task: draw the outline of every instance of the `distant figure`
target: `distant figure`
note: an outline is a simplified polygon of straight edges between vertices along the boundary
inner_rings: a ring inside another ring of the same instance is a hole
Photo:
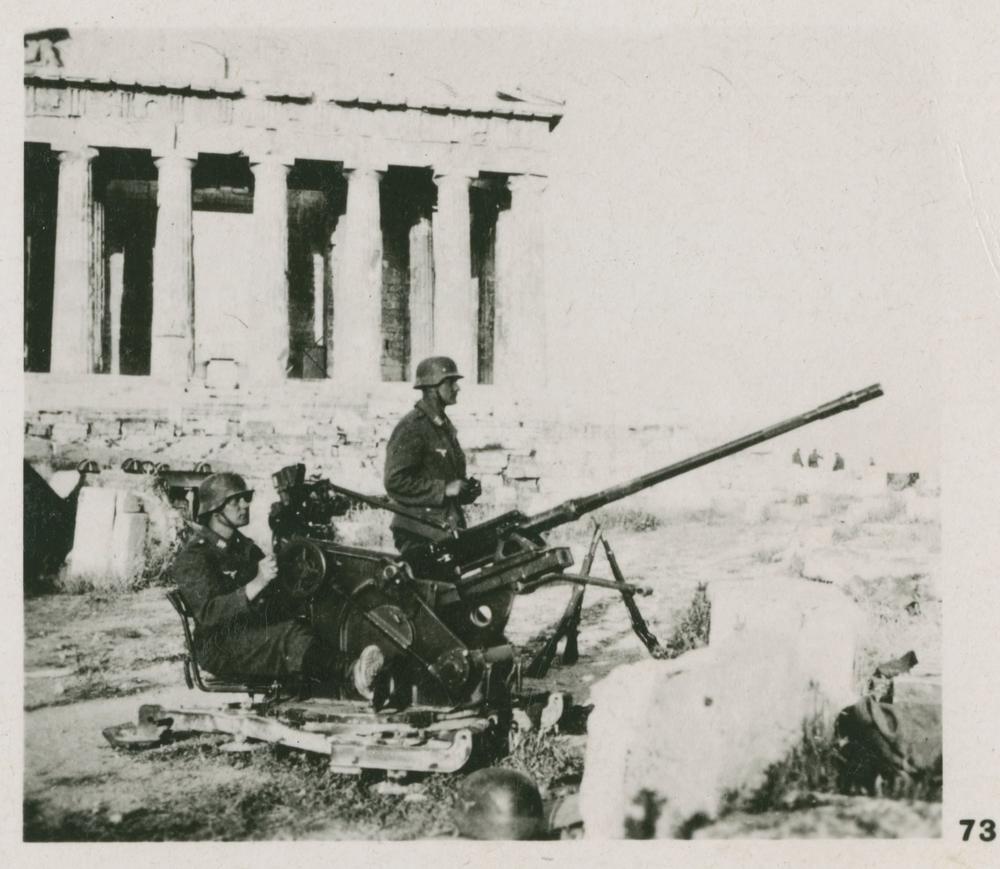
[[[845,463],[843,457],[837,451],[835,454],[834,462],[832,470],[835,471],[840,471],[845,469]]]
[[[792,464],[802,467],[803,465],[803,461],[801,455],[800,449],[796,448],[793,454],[792,459]]]
[[[823,457],[815,447],[811,452],[807,459],[808,467],[813,468],[819,468],[819,463]]]

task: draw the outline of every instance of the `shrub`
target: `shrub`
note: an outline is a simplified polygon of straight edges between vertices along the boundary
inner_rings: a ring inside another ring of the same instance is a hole
[[[801,739],[784,758],[767,768],[762,785],[747,793],[729,795],[729,808],[753,812],[761,812],[792,807],[810,792],[833,793],[841,792],[840,780],[843,762],[835,740],[822,718],[818,716],[803,722]]]
[[[699,584],[688,607],[681,615],[670,637],[662,646],[663,652],[659,657],[668,658],[677,657],[685,652],[702,647],[708,644],[710,625],[710,604],[707,594],[707,584]]]

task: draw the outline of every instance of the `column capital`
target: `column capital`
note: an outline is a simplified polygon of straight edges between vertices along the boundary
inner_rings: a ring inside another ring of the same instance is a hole
[[[192,155],[188,152],[176,151],[165,151],[161,153],[152,152],[152,158],[154,163],[158,168],[165,164],[172,165],[182,165],[186,163],[192,168],[197,161],[197,154]]]
[[[259,161],[251,161],[250,165],[250,169],[255,178],[258,183],[264,178],[272,177],[283,180],[286,179],[292,164],[279,160],[264,159]]]
[[[434,182],[437,183],[441,180],[453,180],[464,179],[466,183],[479,176],[479,170],[465,167],[434,166],[432,169]]]
[[[508,188],[513,192],[540,192],[544,191],[548,183],[548,176],[531,174],[508,175],[507,184]]]
[[[259,167],[280,166],[284,167],[286,171],[290,170],[295,161],[295,157],[284,154],[269,152],[253,152],[246,154],[250,164],[251,171],[255,170]]]
[[[99,150],[93,147],[84,145],[68,145],[65,147],[58,147],[54,142],[51,149],[58,151],[58,159],[60,163],[81,162],[88,164],[99,156]]]
[[[355,175],[374,174],[382,175],[388,170],[388,164],[381,162],[359,160],[353,160],[345,161],[342,168],[342,171],[345,176]]]

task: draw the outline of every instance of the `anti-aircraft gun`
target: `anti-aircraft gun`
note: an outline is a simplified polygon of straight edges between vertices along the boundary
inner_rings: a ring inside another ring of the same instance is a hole
[[[306,478],[304,465],[288,466],[273,476],[279,497],[270,514],[279,574],[267,593],[281,594],[298,606],[299,616],[350,660],[372,642],[383,648],[393,677],[376,710],[342,694],[336,685],[318,692],[276,682],[265,688],[245,684],[251,702],[241,709],[167,708],[150,704],[140,708],[138,724],[119,725],[103,731],[113,745],[136,749],[160,744],[177,732],[224,732],[239,738],[270,741],[330,756],[331,769],[347,773],[368,769],[454,772],[507,746],[510,737],[525,728],[552,726],[566,707],[564,696],[524,686],[522,676],[543,675],[559,631],[526,669],[504,635],[514,598],[552,582],[568,582],[576,586],[559,629],[580,610],[582,590],[592,584],[622,593],[636,633],[652,653],[656,645],[633,600],[641,590],[627,583],[606,540],[604,544],[615,582],[588,576],[600,536],[596,531],[579,573],[570,572],[574,560],[568,547],[546,545],[545,533],[613,502],[806,425],[856,407],[883,394],[876,384],[751,434],[625,482],[530,515],[514,510],[462,530],[428,522],[428,542],[403,556],[339,543],[330,522],[354,503],[418,516],[384,498],[357,493],[319,477]],[[232,681],[201,679],[189,630],[190,615],[176,591],[169,596],[183,619],[188,656],[185,661],[185,680],[205,691],[237,691]],[[567,628],[567,660],[576,629]],[[254,703],[254,692],[262,690],[263,700]]]
[[[569,547],[546,545],[545,533],[616,501],[809,424],[857,407],[884,394],[878,384],[843,396],[807,412],[609,488],[567,501],[531,516],[515,509],[462,530],[428,522],[428,542],[401,556],[344,546],[317,537],[306,527],[277,541],[281,584],[300,597],[313,599],[313,626],[338,639],[344,652],[358,652],[361,643],[374,641],[387,646],[387,651],[411,662],[412,694],[455,703],[484,695],[475,687],[491,661],[510,660],[512,653],[504,634],[515,597],[556,581],[606,587],[624,594],[636,625],[634,596],[643,590],[624,582],[613,560],[616,582],[588,576],[589,566],[578,574],[570,571],[574,561]],[[343,498],[424,519],[386,499],[364,495],[323,480],[322,485]],[[276,477],[305,473],[284,469]],[[294,531],[294,521],[283,525],[284,532]]]

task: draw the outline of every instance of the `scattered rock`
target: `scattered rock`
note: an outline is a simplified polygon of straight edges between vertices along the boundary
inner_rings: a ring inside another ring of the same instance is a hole
[[[919,472],[907,472],[903,473],[897,472],[887,472],[886,477],[886,485],[889,490],[898,491],[914,486],[920,478]]]
[[[620,838],[635,834],[663,838],[685,836],[694,820],[718,817],[728,792],[758,786],[770,764],[782,759],[801,738],[803,723],[822,713],[832,724],[833,714],[854,698],[854,668],[859,620],[855,605],[839,589],[795,580],[713,582],[708,589],[712,604],[710,645],[668,661],[648,661],[617,668],[590,690],[595,707],[588,722],[588,739],[580,802],[587,838]]]

